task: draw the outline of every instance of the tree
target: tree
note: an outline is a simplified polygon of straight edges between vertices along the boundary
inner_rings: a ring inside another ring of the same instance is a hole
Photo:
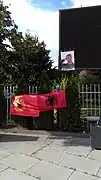
[[[6,41],[10,39],[11,36],[15,33],[17,33],[17,30],[18,28],[14,22],[11,18],[11,14],[8,10],[8,6],[4,6],[2,1],[0,1],[0,83],[8,82],[7,81],[8,78],[10,80],[11,77],[9,73],[7,73],[9,68],[9,57],[11,57],[11,52],[7,51],[9,50],[7,49],[11,47],[6,43]],[[5,41],[5,44],[4,42]]]
[[[44,42],[42,41],[41,43],[38,38],[39,37],[33,36],[28,32],[24,35],[26,36],[22,36],[22,34],[15,34],[15,36],[11,37],[11,43],[13,48],[13,52],[16,57],[15,59],[15,63],[18,71],[17,76],[19,76],[15,78],[20,79],[20,84],[22,84],[22,82],[28,85],[28,84],[31,85],[36,84],[40,79],[40,75],[43,70],[47,71],[45,72],[51,71],[52,67],[52,65],[53,61],[51,60],[50,59],[49,55],[50,51],[46,49],[46,46]]]
[[[39,84],[40,78],[40,74],[44,69],[49,75],[52,70],[52,65],[53,61],[51,60],[49,55],[50,51],[46,49],[46,46],[44,42],[40,42],[38,37],[36,36],[32,36],[29,31],[24,35],[20,32],[18,32],[18,27],[12,19],[11,14],[8,10],[8,6],[4,6],[2,1],[0,1],[0,61],[1,73],[0,75],[1,79],[1,83],[6,84],[11,84],[16,85],[14,84],[23,85],[28,85]],[[11,44],[11,48],[7,43],[4,44],[4,40],[6,43],[7,38]]]

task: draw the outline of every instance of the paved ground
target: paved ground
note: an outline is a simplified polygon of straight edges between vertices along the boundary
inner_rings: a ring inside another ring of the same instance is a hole
[[[46,135],[30,135],[11,134],[0,132],[0,180],[54,180],[58,179],[59,180],[101,180],[101,151],[92,150],[90,147],[90,139],[88,138],[83,138],[71,136],[66,137],[56,136],[55,137]]]

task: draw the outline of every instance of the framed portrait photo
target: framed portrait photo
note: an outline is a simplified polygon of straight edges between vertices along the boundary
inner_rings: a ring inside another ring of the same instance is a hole
[[[67,71],[74,70],[75,70],[75,62],[74,55],[74,51],[68,51],[64,52],[61,52],[61,63],[60,61],[61,65],[61,70]]]

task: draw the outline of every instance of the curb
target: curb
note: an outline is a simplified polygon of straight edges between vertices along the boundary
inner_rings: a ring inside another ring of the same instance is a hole
[[[11,133],[15,134],[19,133],[23,135],[24,134],[26,134],[31,135],[29,134],[37,135],[41,135],[54,136],[52,137],[56,136],[61,137],[65,137],[66,139],[66,135],[68,137],[69,136],[74,137],[89,138],[90,136],[90,134],[84,133],[71,133],[67,132],[55,131],[40,131],[36,130],[38,131],[34,130],[30,130],[20,129],[14,128],[12,129],[0,129],[0,132],[3,133]]]

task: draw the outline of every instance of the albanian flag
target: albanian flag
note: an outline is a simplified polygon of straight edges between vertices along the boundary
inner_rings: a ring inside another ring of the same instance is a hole
[[[44,111],[52,110],[57,109],[65,108],[67,106],[66,99],[65,90],[61,90],[57,92],[53,92],[46,94],[38,95],[37,99],[38,97],[38,105],[39,109],[41,112]]]
[[[67,107],[65,95],[65,90],[62,90],[58,92],[52,92],[47,94],[35,95],[27,95],[13,96],[12,98],[12,102],[10,110],[10,114],[14,115],[25,116],[39,117],[40,113],[40,112],[47,111],[51,110],[64,108]]]

